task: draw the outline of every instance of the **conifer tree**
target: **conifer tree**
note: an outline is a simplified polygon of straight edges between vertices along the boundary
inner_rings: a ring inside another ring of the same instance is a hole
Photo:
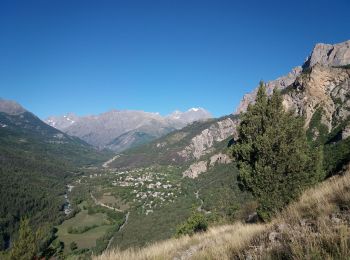
[[[30,228],[28,219],[22,219],[20,225],[19,232],[19,236],[17,240],[15,241],[13,246],[10,252],[10,259],[13,260],[32,260],[34,257],[36,252],[36,248],[35,237],[33,230]]]
[[[295,117],[293,113],[284,110],[282,102],[282,97],[279,91],[274,91],[271,98],[267,98],[265,85],[261,82],[258,90],[255,104],[249,105],[246,113],[241,116],[241,123],[238,130],[239,134],[239,139],[232,149],[234,158],[236,158],[240,172],[239,179],[241,185],[252,193],[259,203],[258,214],[262,219],[267,220],[277,211],[294,199],[299,195],[302,189],[318,181],[323,178],[322,165],[322,149],[311,151],[307,141],[303,118]]]

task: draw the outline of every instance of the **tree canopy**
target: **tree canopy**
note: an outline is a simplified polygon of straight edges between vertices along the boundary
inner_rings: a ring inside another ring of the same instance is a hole
[[[232,149],[233,155],[236,158],[240,172],[239,179],[242,187],[252,192],[252,193],[259,203],[258,213],[261,218],[265,220],[269,219],[273,213],[279,210],[284,206],[297,197],[304,188],[318,181],[323,178],[322,163],[322,149],[317,149],[311,150],[309,146],[304,128],[304,122],[303,118],[297,117],[290,111],[285,111],[282,102],[282,97],[279,91],[275,90],[270,98],[266,94],[266,86],[261,82],[258,90],[255,104],[249,105],[246,113],[241,115],[241,122],[238,130],[239,134],[239,139]]]

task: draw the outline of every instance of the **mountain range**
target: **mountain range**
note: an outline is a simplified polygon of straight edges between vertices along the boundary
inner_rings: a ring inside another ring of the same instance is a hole
[[[239,138],[237,131],[240,121],[240,116],[255,99],[257,89],[244,96],[235,113],[219,118],[213,118],[205,109],[193,108],[185,112],[177,111],[167,116],[140,111],[120,111],[114,110],[98,115],[80,117],[71,113],[64,116],[50,117],[44,122],[14,101],[0,100],[0,128],[1,196],[4,202],[0,208],[0,236],[5,242],[0,249],[6,249],[18,230],[19,219],[25,214],[33,219],[36,227],[46,221],[50,225],[61,223],[66,218],[76,218],[63,215],[62,207],[66,184],[74,184],[76,193],[69,193],[73,201],[78,201],[75,206],[84,201],[92,208],[99,206],[92,199],[92,192],[99,199],[108,201],[114,198],[115,206],[127,208],[126,225],[122,232],[113,231],[102,250],[108,245],[124,248],[141,246],[151,242],[171,237],[178,222],[184,221],[195,205],[201,203],[197,209],[206,214],[212,212],[237,219],[244,219],[254,213],[251,198],[238,189],[236,167],[227,149]],[[350,41],[337,44],[317,44],[305,62],[286,75],[265,84],[269,95],[276,89],[281,91],[284,107],[305,118],[305,128],[310,144],[324,148],[324,168],[328,176],[337,173],[350,163]],[[152,205],[157,200],[147,193],[154,194],[158,181],[164,182],[156,192],[176,195],[166,204]],[[143,177],[150,178],[156,176],[145,186],[139,186]],[[119,153],[114,154],[101,148],[109,148]],[[104,166],[104,169],[85,166]]]
[[[309,139],[323,143],[346,140],[350,133],[350,40],[336,45],[324,44],[317,44],[310,55],[302,66],[294,67],[290,73],[275,80],[266,83],[267,94],[272,94],[273,90],[278,88],[282,93],[283,103],[286,108],[305,118],[305,126]],[[249,104],[253,103],[257,92],[257,88],[251,92],[245,95],[237,108],[236,112],[228,116],[197,123],[171,133],[146,145],[126,151],[109,163],[110,167],[140,167],[155,163],[167,165],[188,165],[184,175],[196,176],[207,171],[213,163],[225,163],[231,160],[224,153],[223,149],[237,138],[237,127],[239,123],[239,114],[245,112]],[[340,166],[332,165],[329,170],[333,169]],[[333,146],[326,146],[331,150]]]
[[[106,148],[119,152],[138,145],[151,141],[175,130],[183,127],[195,121],[212,118],[212,115],[206,110],[202,108],[192,108],[184,112],[176,111],[166,116],[162,116],[158,113],[153,113],[141,111],[123,110],[112,110],[98,115],[84,116],[78,116],[73,113],[61,116],[53,116],[49,117],[44,121],[48,124],[70,135],[78,137],[90,144],[101,149]]]

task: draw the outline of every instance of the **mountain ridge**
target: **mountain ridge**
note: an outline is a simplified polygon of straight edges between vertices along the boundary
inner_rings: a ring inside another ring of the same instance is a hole
[[[138,132],[143,133],[149,137],[149,140],[153,140],[166,134],[176,129],[179,129],[194,121],[211,118],[212,116],[208,111],[202,108],[192,108],[184,112],[176,111],[166,116],[162,116],[158,113],[147,112],[136,110],[111,110],[97,115],[83,116],[79,117],[72,113],[62,116],[56,116],[48,117],[45,122],[54,127],[72,136],[76,136],[97,147],[102,148],[108,148],[117,152],[133,147],[145,141],[136,136],[132,138],[126,133]],[[125,143],[122,145],[117,145],[120,143]]]
[[[311,68],[317,64],[324,66],[334,67],[337,66],[344,66],[350,64],[350,40],[348,40],[340,43],[332,44],[317,43],[313,48],[310,55],[306,59],[302,65],[294,67],[290,72],[285,75],[281,76],[274,80],[266,82],[267,95],[271,95],[274,88],[281,90],[286,88],[292,84],[301,74]],[[239,114],[246,111],[247,108],[250,103],[254,102],[256,96],[258,85],[253,91],[245,94],[239,104],[236,108],[234,114]]]

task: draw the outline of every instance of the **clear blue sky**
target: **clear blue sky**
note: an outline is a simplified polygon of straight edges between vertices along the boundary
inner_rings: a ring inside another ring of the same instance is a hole
[[[164,0],[160,1],[144,0],[137,1],[129,0],[113,1],[91,0],[0,0],[0,97],[15,100],[42,118],[52,115],[74,112],[80,115],[100,113],[113,108],[142,110],[166,114],[176,109],[182,110],[198,106],[206,108],[217,117],[233,112],[244,93],[251,91],[261,79],[270,80],[286,73],[293,67],[301,64],[317,42],[336,43],[350,39],[350,1],[276,1]]]

